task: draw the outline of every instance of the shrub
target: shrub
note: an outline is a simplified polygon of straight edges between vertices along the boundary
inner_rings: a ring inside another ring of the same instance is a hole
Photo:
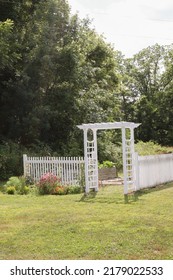
[[[72,186],[68,187],[68,193],[71,194],[77,194],[81,193],[81,187],[79,186]]]
[[[18,189],[18,194],[23,195],[27,195],[30,191],[30,187],[25,185],[26,186],[21,186],[19,190]]]
[[[4,182],[0,182],[0,192],[6,192],[6,189],[4,185]]]
[[[60,179],[55,175],[51,173],[46,173],[46,174],[42,176],[37,184],[39,194],[53,194],[55,192],[55,188],[59,186],[60,186]]]
[[[23,166],[22,163],[23,148],[18,145],[17,143],[14,143],[11,141],[7,142],[4,142],[0,143],[0,180],[6,180],[10,177],[14,175],[16,176],[20,176],[22,173]]]
[[[37,186],[33,184],[34,185],[26,186],[29,187],[29,192],[30,194],[35,196],[39,195],[38,191],[38,187]],[[27,194],[28,194],[28,193],[27,192]]]
[[[6,191],[8,187],[14,187],[17,193],[22,195],[24,194],[28,194],[30,190],[30,187],[26,185],[26,181],[24,177],[23,176],[19,177],[17,177],[13,176],[12,178],[11,176],[7,182],[4,187],[5,187]]]
[[[44,143],[40,142],[41,141],[36,141],[36,143],[29,146],[27,148],[18,143],[9,140],[7,141],[0,141],[0,180],[7,180],[9,177],[14,176],[21,176],[23,173],[23,154],[28,154],[36,156],[40,156],[50,154],[56,154],[57,153],[53,153],[50,147]]]
[[[26,175],[25,180],[27,186],[30,185],[34,185],[34,180],[31,176],[27,176]]]
[[[98,138],[98,156],[99,160],[101,163],[108,160],[115,163],[117,170],[121,170],[123,165],[122,154],[122,148],[121,131],[119,130],[114,130],[106,131],[108,130],[100,132],[99,131]]]
[[[19,177],[17,177],[13,176],[12,178],[11,176],[5,185],[6,188],[10,186],[16,187],[15,188],[17,191],[19,189],[21,185],[21,181],[20,181]]]
[[[19,177],[20,184],[17,190],[17,193],[21,195],[26,194],[28,194],[30,189],[26,184],[26,178],[24,176],[20,176],[22,177]]]
[[[136,144],[135,145],[135,149],[138,153],[139,155],[143,156],[147,155],[162,154],[171,153],[173,152],[173,148],[171,147],[165,147],[151,141],[147,142],[140,141]]]
[[[105,167],[110,168],[115,167],[115,163],[114,163],[111,161],[110,161],[106,160],[108,161],[103,161],[103,163],[101,164],[99,164],[99,168],[101,168]]]
[[[57,186],[54,191],[53,194],[58,195],[63,195],[67,194],[68,190],[68,188],[63,186]]]
[[[14,195],[16,190],[14,186],[8,186],[6,190],[7,193],[11,195]]]

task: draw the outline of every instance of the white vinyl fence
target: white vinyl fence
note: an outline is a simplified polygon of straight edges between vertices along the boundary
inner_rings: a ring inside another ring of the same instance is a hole
[[[136,171],[137,189],[152,187],[165,183],[173,181],[173,154],[160,154],[162,155],[144,156],[136,156]]]
[[[28,176],[32,178],[36,183],[40,178],[41,176],[49,172],[57,176],[61,179],[63,185],[79,185],[84,178],[84,159],[80,157],[28,157],[27,155],[23,155],[24,176]],[[165,154],[149,156],[140,156],[136,153],[135,167],[136,181],[136,190],[145,188],[152,187],[162,184],[173,181],[173,153],[169,154]]]
[[[61,181],[63,185],[78,185],[80,184],[83,177],[84,163],[84,162],[83,158],[79,157],[28,157],[27,155],[23,155],[24,176],[28,176],[31,177],[36,183],[40,178],[41,176],[49,172],[61,178]]]

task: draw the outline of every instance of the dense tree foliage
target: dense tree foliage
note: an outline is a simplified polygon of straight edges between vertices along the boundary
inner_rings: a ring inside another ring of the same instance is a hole
[[[121,93],[122,99],[122,109],[127,120],[132,120],[142,124],[138,131],[138,139],[145,141],[149,141],[152,140],[161,144],[168,145],[172,145],[173,137],[173,129],[172,124],[173,120],[172,115],[172,80],[173,78],[172,73],[173,51],[172,46],[160,46],[157,44],[143,50],[137,54],[131,59],[121,61],[122,77],[122,89]]]
[[[98,35],[91,27],[90,20],[86,18],[82,20],[76,15],[71,14],[68,2],[64,0],[20,0],[16,1],[0,0],[0,132],[0,168],[5,166],[2,161],[15,150],[21,156],[20,151],[26,150],[30,153],[40,152],[42,154],[55,153],[61,155],[78,155],[82,153],[82,133],[76,128],[77,124],[89,122],[114,121],[133,121],[142,123],[137,135],[137,139],[145,141],[152,140],[161,144],[172,145],[173,139],[173,115],[172,111],[173,99],[172,95],[173,75],[173,53],[172,46],[162,46],[156,45],[143,50],[130,59],[125,59],[121,53],[114,50],[111,45],[107,44],[102,36]],[[115,146],[119,143],[121,135],[114,131],[107,133],[100,132],[98,136],[100,160],[108,159],[116,161],[120,152]]]
[[[63,0],[37,1],[26,0],[8,3],[3,1],[0,3],[3,8],[2,18],[4,27],[4,39],[11,34],[11,45],[8,40],[11,50],[6,49],[7,54],[2,58],[5,64],[1,72],[1,108],[0,112],[1,116],[1,139],[10,139],[19,143],[25,146],[40,142],[48,145],[52,148],[62,151],[68,144],[70,137],[72,137],[76,124],[86,121],[92,121],[107,120],[115,117],[118,114],[113,110],[118,104],[118,100],[115,98],[114,93],[117,83],[116,66],[113,49],[105,43],[103,39],[99,36],[91,29],[89,20],[80,20],[77,15],[71,16],[69,7],[67,2]],[[4,41],[4,48],[2,45],[2,51],[6,46]]]

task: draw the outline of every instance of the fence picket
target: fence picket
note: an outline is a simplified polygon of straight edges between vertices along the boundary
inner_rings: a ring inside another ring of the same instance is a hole
[[[84,160],[83,158],[71,157],[27,157],[27,155],[23,155],[23,159],[24,173],[25,176],[28,176],[33,178],[34,182],[37,182],[40,178],[43,175],[48,172],[52,173],[61,179],[63,185],[78,185],[80,182],[82,176],[82,172],[81,170],[83,163],[84,165]]]

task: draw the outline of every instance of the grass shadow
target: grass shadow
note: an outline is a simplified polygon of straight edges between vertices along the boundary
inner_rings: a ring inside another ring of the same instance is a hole
[[[100,195],[99,190],[99,192],[91,191],[87,194],[83,194],[83,195],[78,202],[92,203],[113,204],[131,204],[135,203],[141,199],[143,198],[141,197],[147,194],[160,191],[171,188],[173,187],[172,183],[166,183],[168,184],[160,185],[155,187],[147,188],[140,190],[136,192],[129,193],[128,195],[123,195],[123,190],[122,193],[117,193],[115,192],[114,194],[108,195],[108,193]]]
[[[78,201],[81,202],[88,202],[95,198],[96,198],[97,194],[97,192],[95,191],[91,191],[88,193],[84,193],[80,200]]]
[[[133,192],[135,193],[129,193],[131,194],[124,195],[124,204],[130,204],[139,200],[139,194],[138,196],[137,192]]]
[[[168,189],[173,187],[172,182],[170,183],[168,183],[152,187],[148,188],[145,188],[138,191],[134,193],[134,194],[137,200],[138,198],[139,200],[139,196],[140,197],[147,194],[157,192]]]
[[[97,192],[93,191],[91,191],[87,194],[84,194],[78,201],[78,202],[93,203],[111,204],[124,204],[124,202],[123,191],[122,193],[116,192],[113,194],[112,192],[108,193],[105,186],[104,188],[103,188]],[[105,189],[106,192],[101,192]],[[132,199],[128,202],[132,201]]]

